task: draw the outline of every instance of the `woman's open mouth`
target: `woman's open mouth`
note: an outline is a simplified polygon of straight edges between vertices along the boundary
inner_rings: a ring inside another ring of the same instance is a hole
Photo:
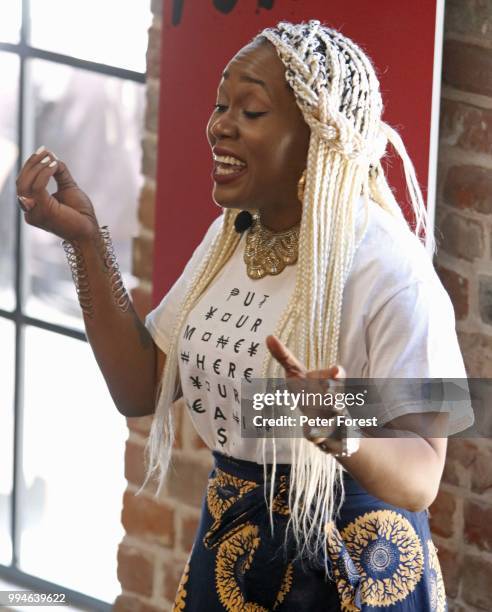
[[[247,166],[245,163],[230,157],[222,158],[215,155],[214,164],[212,175],[214,181],[220,184],[228,183],[236,179],[245,174],[247,170]]]

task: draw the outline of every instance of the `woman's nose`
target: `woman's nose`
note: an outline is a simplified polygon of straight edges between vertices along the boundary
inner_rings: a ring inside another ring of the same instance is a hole
[[[226,136],[230,137],[235,135],[237,131],[237,127],[234,121],[231,117],[229,113],[224,113],[212,120],[210,127],[210,131],[214,138],[218,138]]]

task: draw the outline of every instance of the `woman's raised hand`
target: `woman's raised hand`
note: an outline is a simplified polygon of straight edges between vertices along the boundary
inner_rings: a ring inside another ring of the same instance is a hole
[[[56,158],[54,154],[44,148],[40,148],[37,152],[30,156],[23,166],[16,182],[18,199],[27,223],[43,229],[69,241],[89,239],[96,235],[99,228],[93,206],[89,198],[77,185],[64,162]],[[57,186],[57,191],[50,195],[47,189],[48,182],[51,177],[55,179]]]
[[[343,368],[335,365],[325,369],[309,371],[277,337],[273,335],[269,335],[266,339],[267,347],[271,354],[280,364],[284,369],[286,379],[318,379],[329,380],[327,379],[339,380],[343,379],[345,375]]]
[[[340,366],[332,366],[326,369],[309,371],[281,341],[274,334],[266,337],[266,345],[271,354],[284,369],[287,386],[290,392],[308,391],[312,393],[331,393],[329,380],[343,381],[345,377],[345,370]],[[319,427],[311,427],[305,424],[303,428],[303,434],[309,440],[317,444],[333,433],[335,427],[326,429],[322,433]],[[320,408],[315,408],[298,403],[301,412],[309,417],[320,416]],[[326,419],[339,414],[338,410],[324,407],[323,414]],[[332,444],[334,453],[339,450],[338,440]],[[331,446],[327,441],[326,447]]]

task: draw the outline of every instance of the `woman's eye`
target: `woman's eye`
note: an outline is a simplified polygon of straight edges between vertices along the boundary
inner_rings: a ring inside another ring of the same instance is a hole
[[[247,117],[252,118],[252,119],[257,118],[267,113],[263,112],[254,112],[244,111],[244,113]]]
[[[261,112],[243,111],[245,115],[249,118],[254,119],[266,114],[266,112]],[[224,112],[227,107],[226,105],[216,104],[214,107],[214,111],[220,113]]]

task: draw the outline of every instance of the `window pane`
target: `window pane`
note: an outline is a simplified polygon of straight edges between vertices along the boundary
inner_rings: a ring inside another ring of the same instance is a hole
[[[137,233],[137,207],[142,178],[140,174],[141,148],[144,102],[144,85],[40,60],[30,60],[28,64],[30,88],[27,98],[33,106],[28,114],[34,119],[32,151],[43,144],[66,162],[78,184],[90,197],[96,209],[100,224],[109,226],[118,260],[128,290],[135,284],[131,274],[131,237]],[[60,239],[37,228],[28,227],[27,232],[26,249],[27,299],[26,310],[29,315],[59,323],[79,327],[82,323],[75,291]],[[56,189],[54,183],[48,187],[53,193]]]
[[[123,492],[127,486],[124,476],[124,445],[128,432],[125,420],[116,410],[87,343],[35,328],[27,328],[23,428],[23,478],[19,516],[20,532],[20,570],[111,603],[120,591],[116,573],[117,547],[124,534],[120,519]]]
[[[10,514],[13,468],[13,420],[14,378],[14,326],[10,321],[0,318],[0,366],[1,370],[0,399],[0,523],[0,564],[10,565],[12,550],[10,533],[11,527]]]
[[[21,12],[22,4],[20,0],[2,0],[1,4],[0,21],[0,42],[18,43],[20,38],[21,16]]]
[[[9,53],[0,52],[0,71],[2,82],[0,100],[0,239],[0,308],[11,310],[15,307],[14,282],[14,250],[16,203],[15,180],[17,173],[18,150],[17,141],[17,122],[19,63],[17,56]]]
[[[145,73],[145,58],[148,40],[147,30],[151,23],[150,0],[103,0],[85,0],[81,2],[67,2],[67,0],[31,0],[31,46],[75,57]]]

